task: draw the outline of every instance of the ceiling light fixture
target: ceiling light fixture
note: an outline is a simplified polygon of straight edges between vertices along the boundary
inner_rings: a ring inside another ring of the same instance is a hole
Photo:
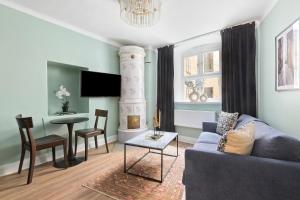
[[[149,27],[155,25],[158,21],[160,17],[161,8],[161,4],[162,0],[119,0],[120,4],[120,13],[121,17],[124,21],[130,25],[141,28],[145,27]]]

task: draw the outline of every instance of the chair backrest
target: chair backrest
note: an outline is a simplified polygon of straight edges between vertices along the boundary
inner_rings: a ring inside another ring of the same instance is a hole
[[[94,128],[97,129],[98,123],[98,121],[99,117],[103,117],[107,119],[105,119],[104,131],[106,132],[107,121],[108,117],[108,110],[103,110],[97,109],[96,108],[95,113],[96,118]]]
[[[16,118],[18,125],[21,138],[22,144],[23,145],[27,142],[29,143],[31,147],[35,147],[35,141],[33,137],[31,129],[33,128],[33,124],[32,117],[27,117],[23,118],[21,114],[20,114],[16,116]],[[26,135],[25,135],[24,128],[26,132]],[[26,136],[27,135],[27,138]]]

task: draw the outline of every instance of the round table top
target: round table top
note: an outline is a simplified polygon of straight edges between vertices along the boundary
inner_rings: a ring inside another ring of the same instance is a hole
[[[88,119],[90,118],[82,117],[72,117],[70,118],[64,118],[52,120],[51,119],[50,123],[55,124],[71,124],[78,123],[86,121],[90,120]]]

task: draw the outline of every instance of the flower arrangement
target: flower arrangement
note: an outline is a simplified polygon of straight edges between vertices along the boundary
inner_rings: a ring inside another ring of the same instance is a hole
[[[187,81],[186,80],[185,84],[187,87],[187,96],[188,96],[190,101],[193,102],[198,102],[200,100],[202,102],[206,102],[207,100],[207,95],[204,93],[203,88],[204,90],[203,84],[204,86],[204,79],[197,79],[199,80]]]
[[[56,97],[62,101],[62,111],[64,112],[68,112],[69,106],[69,101],[68,96],[69,98],[71,94],[70,93],[63,85],[60,85],[59,89],[56,93]]]

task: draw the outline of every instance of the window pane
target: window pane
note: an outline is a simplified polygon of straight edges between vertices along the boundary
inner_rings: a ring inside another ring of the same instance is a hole
[[[207,78],[204,80],[203,89],[204,94],[209,98],[213,99],[214,100],[221,100],[221,90],[220,85],[221,87],[221,78],[219,77],[215,77],[211,78]]]
[[[221,101],[221,77],[212,77],[210,78],[200,78],[192,80],[187,80],[185,83],[184,92],[184,96],[185,100],[192,102],[201,102],[201,96],[205,96],[205,98],[202,98],[202,100],[207,98],[207,102]]]
[[[184,60],[184,76],[190,76],[197,75],[198,73],[198,56],[192,56],[188,57],[185,57]]]
[[[204,74],[206,73],[210,73],[219,72],[220,70],[220,57],[219,51],[211,51],[213,52],[208,52],[203,54],[203,64]]]

